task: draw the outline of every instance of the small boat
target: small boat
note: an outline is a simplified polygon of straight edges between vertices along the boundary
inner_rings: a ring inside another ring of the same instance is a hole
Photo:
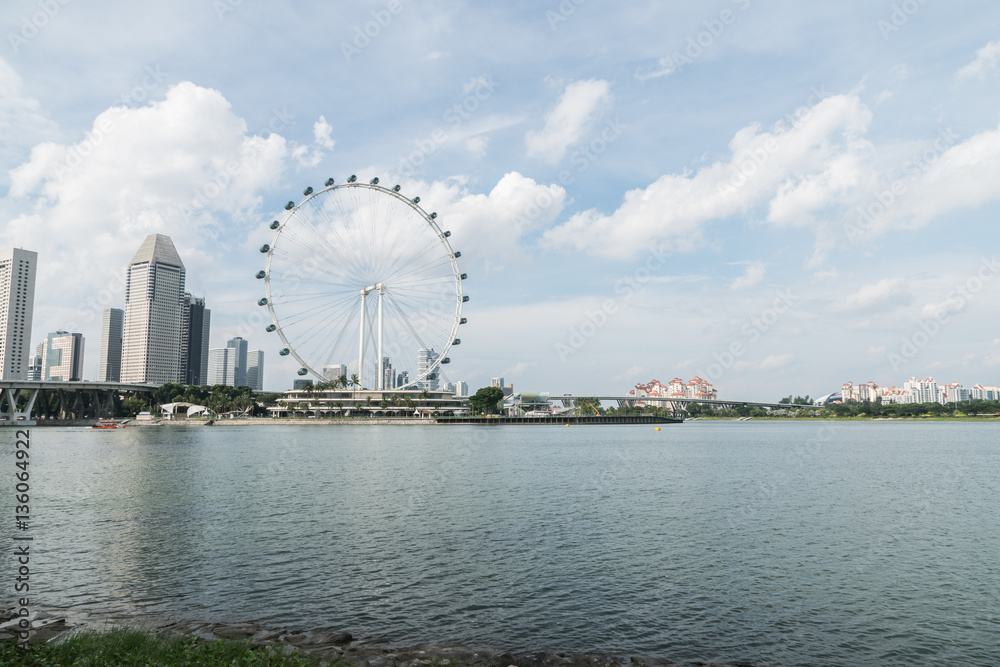
[[[90,427],[94,429],[114,429],[125,428],[126,424],[126,421],[110,420],[106,420],[102,419]]]

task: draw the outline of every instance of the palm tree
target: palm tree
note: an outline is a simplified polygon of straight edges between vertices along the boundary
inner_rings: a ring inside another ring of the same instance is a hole
[[[346,375],[341,375],[337,378],[338,384],[339,382],[340,387],[346,388],[350,385],[348,379]]]
[[[358,374],[352,374],[350,380],[350,385],[356,387],[355,391],[359,387],[361,383]]]

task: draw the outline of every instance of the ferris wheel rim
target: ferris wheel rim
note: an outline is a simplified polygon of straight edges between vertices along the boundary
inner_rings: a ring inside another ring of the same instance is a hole
[[[298,352],[286,335],[280,319],[275,310],[271,287],[271,267],[274,252],[287,224],[303,206],[320,196],[340,189],[366,189],[393,197],[417,213],[434,232],[450,264],[455,293],[455,307],[447,340],[434,361],[423,374],[419,374],[406,384],[391,390],[412,389],[438,370],[456,341],[462,320],[462,309],[465,297],[463,290],[464,275],[459,270],[456,253],[446,235],[436,221],[436,214],[429,213],[412,199],[402,194],[398,188],[387,188],[375,182],[363,182],[349,181],[341,184],[332,184],[306,194],[303,200],[286,209],[284,217],[279,219],[267,251],[263,278],[264,282],[266,305],[272,323],[284,347],[303,369],[318,379],[324,379],[323,374]]]

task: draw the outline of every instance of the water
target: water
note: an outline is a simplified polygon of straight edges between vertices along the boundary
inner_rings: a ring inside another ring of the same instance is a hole
[[[545,427],[134,427],[119,431],[31,428],[32,593],[36,604],[166,614],[191,620],[233,621],[250,619],[287,627],[340,629],[407,642],[454,640],[508,650],[596,651],[616,654],[789,665],[1000,664],[1000,478],[998,425],[973,423],[697,422],[670,426]],[[0,512],[13,515],[13,429],[4,429]],[[0,567],[0,585],[13,599],[14,558],[7,556]]]

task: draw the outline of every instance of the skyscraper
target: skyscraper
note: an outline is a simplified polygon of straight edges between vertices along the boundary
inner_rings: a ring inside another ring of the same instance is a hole
[[[184,293],[182,308],[182,366],[184,373],[184,380],[185,384],[201,386],[208,383],[208,361],[211,311],[205,307],[205,298],[193,297],[188,293]]]
[[[228,347],[224,348],[214,348],[209,351],[208,360],[208,377],[207,384],[211,386],[218,385],[224,385],[235,386],[235,349]]]
[[[234,386],[247,386],[247,365],[248,341],[240,337],[234,337],[227,342],[227,348],[235,350],[233,363],[234,369]]]
[[[246,382],[247,386],[256,391],[263,391],[264,357],[264,352],[261,350],[253,350],[247,352],[247,359]]]
[[[387,390],[394,389],[396,385],[395,383],[396,375],[388,357],[383,357],[383,376],[382,389]]]
[[[121,381],[160,384],[184,381],[181,350],[185,268],[169,236],[151,233],[143,242],[128,266],[126,280],[126,300],[124,312]]]
[[[41,379],[45,381],[58,381],[81,380],[83,371],[84,340],[82,334],[63,331],[57,331],[48,335],[43,349],[41,367]]]
[[[0,250],[0,336],[0,380],[22,380],[26,378],[28,368],[32,362],[30,341],[37,260],[37,252],[13,248]]]
[[[102,331],[99,362],[98,376],[97,380],[101,382],[119,382],[121,378],[122,350],[124,310],[115,308],[104,309],[102,320]]]
[[[347,376],[347,366],[344,364],[333,364],[331,365],[324,365],[322,369],[322,374],[325,380],[337,380],[342,376]]]
[[[431,373],[434,377],[428,379],[426,375],[437,360],[438,356],[432,348],[421,348],[418,352],[418,377],[423,378],[417,382],[417,388],[423,390],[434,391],[438,389],[439,383],[437,376],[437,372]]]

